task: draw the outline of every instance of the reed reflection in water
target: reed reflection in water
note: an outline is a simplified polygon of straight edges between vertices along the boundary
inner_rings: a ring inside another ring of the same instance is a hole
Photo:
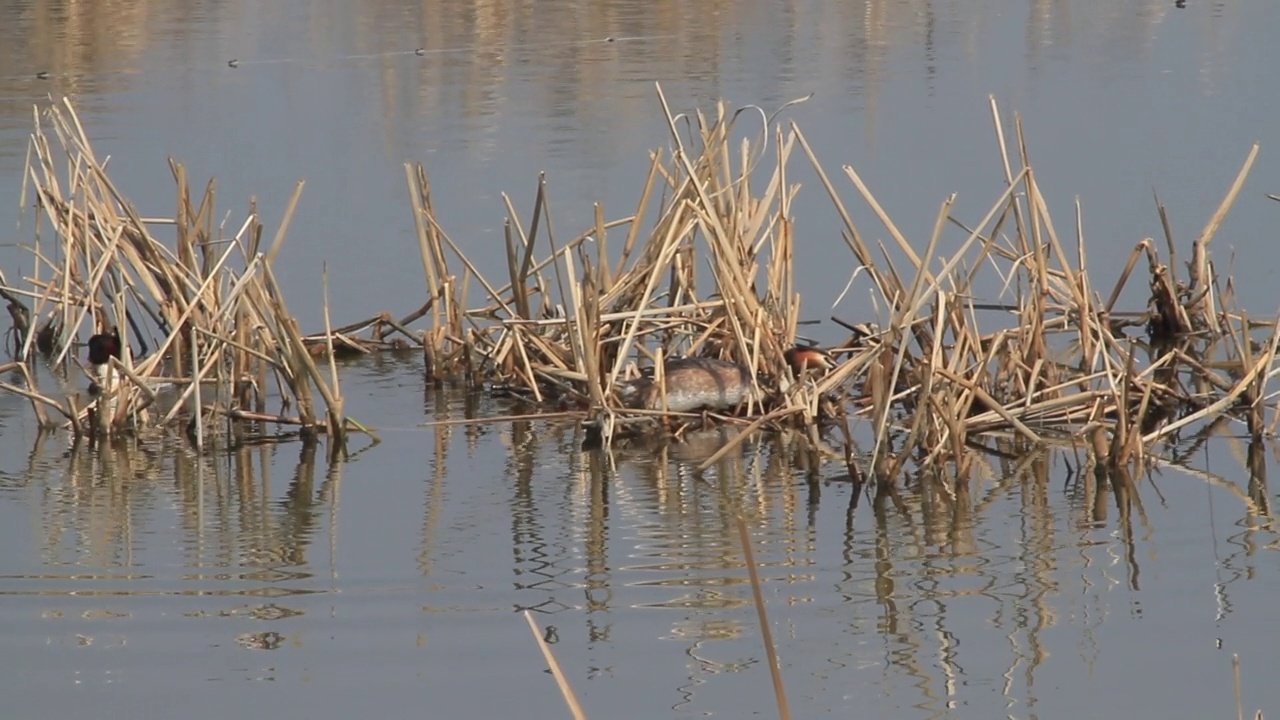
[[[426,692],[454,709],[514,710],[500,699],[471,694],[496,676],[555,705],[535,660],[513,657],[527,640],[515,610],[534,609],[585,696],[603,704],[694,714],[770,707],[759,636],[733,518],[740,514],[750,526],[787,681],[801,706],[937,717],[958,704],[978,708],[1055,702],[1072,667],[1101,672],[1126,654],[1114,641],[1147,632],[1142,616],[1182,617],[1165,598],[1194,598],[1205,577],[1218,573],[1219,634],[1255,617],[1249,584],[1276,581],[1261,552],[1280,543],[1256,500],[1268,496],[1260,474],[1243,490],[1222,476],[1171,473],[1167,484],[1067,471],[1061,452],[1019,456],[1011,446],[984,458],[971,485],[948,492],[933,479],[913,478],[898,492],[856,493],[848,479],[812,472],[812,454],[800,436],[754,436],[703,473],[694,469],[738,431],[728,427],[670,442],[583,453],[581,431],[573,425],[520,419],[496,425],[441,425],[391,432],[376,452],[325,473],[299,444],[238,449],[198,461],[179,443],[161,447],[122,446],[69,455],[58,437],[41,441],[26,461],[4,460],[0,499],[6,552],[0,582],[10,652],[37,653],[25,676],[49,690],[88,679],[147,688],[157,676],[182,685],[195,676],[224,680],[263,678],[309,683],[299,703],[331,704],[339,688],[373,683],[398,703]],[[1201,534],[1202,518],[1179,508],[1206,489],[1238,516],[1238,528],[1207,550],[1221,554],[1218,566],[1169,567],[1160,550]],[[511,411],[429,388],[423,400],[447,415],[469,405],[481,416]],[[273,651],[269,662],[246,661],[248,651]],[[64,656],[87,648],[114,649],[113,654]],[[1257,464],[1259,448],[1242,448],[1241,459]],[[383,373],[365,381],[393,393]],[[350,674],[354,657],[371,672]]]

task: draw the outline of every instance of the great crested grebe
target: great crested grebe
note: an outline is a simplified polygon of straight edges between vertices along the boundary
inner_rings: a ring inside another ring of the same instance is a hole
[[[110,333],[97,334],[90,337],[87,344],[89,361],[96,369],[100,366],[108,364],[112,356],[121,360],[121,339],[117,329],[113,328]]]
[[[619,385],[621,397],[628,407],[652,410],[662,410],[665,387],[665,410],[672,412],[691,412],[702,409],[715,410],[730,409],[750,399],[759,401],[760,397],[750,372],[745,366],[729,361],[712,358],[695,358],[672,359],[664,363],[662,387],[652,377],[643,377]]]
[[[92,367],[92,379],[88,389],[89,395],[95,397],[102,393],[104,389],[113,389],[119,377],[110,366],[110,358],[121,359],[121,339],[115,327],[108,333],[96,334],[90,337],[87,344],[88,348],[88,359]]]
[[[799,378],[806,370],[823,371],[832,369],[836,363],[830,355],[816,347],[796,345],[790,348],[784,352],[784,358],[790,367],[794,375]]]
[[[88,342],[88,358],[92,368],[92,379],[88,389],[90,396],[98,398],[101,422],[108,423],[114,417],[117,403],[114,391],[119,383],[119,374],[111,365],[111,358],[121,359],[122,345],[117,328],[112,328],[110,332],[92,335]]]
[[[665,393],[665,409],[670,412],[691,412],[699,410],[722,410],[731,409],[749,401],[760,402],[764,396],[757,381],[746,366],[722,359],[695,357],[669,360],[663,364],[663,382],[661,388],[653,377],[643,377],[619,384],[619,392],[625,405],[635,409],[662,410]],[[783,355],[796,378],[807,371],[830,369],[835,364],[829,356],[817,348],[796,346],[787,350]]]

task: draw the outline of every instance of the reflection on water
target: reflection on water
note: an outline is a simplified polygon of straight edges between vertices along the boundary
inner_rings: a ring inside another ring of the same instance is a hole
[[[15,499],[38,502],[39,564],[65,571],[16,576],[39,582],[25,583],[4,592],[49,596],[72,595],[78,597],[130,595],[138,590],[132,581],[158,581],[157,575],[139,570],[159,562],[179,562],[184,571],[164,586],[147,589],[146,594],[231,595],[274,598],[316,592],[309,551],[313,536],[323,523],[337,479],[337,468],[317,485],[316,449],[305,447],[281,497],[272,497],[273,448],[241,449],[221,458],[200,460],[179,440],[153,447],[126,440],[91,452],[56,447],[64,438],[40,437],[21,482],[0,487]],[[158,547],[146,540],[159,533],[176,533],[173,547]]]
[[[863,91],[871,113],[885,74],[895,71],[890,54],[899,48],[922,48],[922,73],[930,85],[938,81],[939,43],[954,44],[971,57],[979,53],[977,37],[1006,23],[998,4],[974,4],[955,0],[870,0],[845,4],[797,0],[764,5],[753,0],[724,0],[706,6],[670,1],[561,2],[551,5],[445,0],[422,2],[252,4],[163,0],[135,0],[71,5],[35,0],[0,2],[0,126],[25,129],[31,105],[47,95],[103,99],[132,92],[158,56],[169,56],[168,65],[194,81],[207,81],[233,58],[240,69],[279,63],[320,68],[343,62],[371,63],[388,141],[399,145],[421,126],[418,118],[437,115],[442,108],[459,109],[463,119],[478,120],[516,111],[543,118],[573,134],[619,126],[612,119],[651,111],[650,85],[655,80],[691,82],[694,97],[718,97],[727,78],[743,64],[766,66],[783,81],[818,80],[804,75],[816,69]],[[1146,52],[1173,8],[1166,0],[1076,7],[1035,1],[1026,17],[1024,55],[1033,71],[1060,49],[1077,43],[1097,49],[1099,70],[1129,67]],[[1215,77],[1222,36],[1206,17],[1203,74]],[[764,106],[775,105],[790,98],[770,95],[756,99]],[[5,154],[21,150],[0,145]]]
[[[1125,654],[1115,639],[1151,637],[1147,622],[1191,623],[1190,634],[1228,635],[1244,645],[1259,601],[1280,579],[1261,553],[1280,545],[1273,523],[1255,500],[1267,495],[1263,476],[1239,485],[1219,475],[1163,471],[1152,481],[1077,470],[1060,451],[1020,456],[1007,446],[978,463],[972,484],[949,489],[923,477],[859,503],[850,483],[808,472],[801,438],[754,435],[701,474],[694,469],[740,431],[728,428],[690,433],[683,442],[642,443],[612,452],[581,452],[581,431],[571,424],[516,420],[490,425],[439,425],[393,432],[372,456],[326,472],[312,449],[289,446],[246,448],[198,460],[182,442],[68,453],[58,437],[40,441],[25,464],[8,457],[0,490],[1,538],[9,549],[0,572],[0,615],[26,629],[12,647],[116,648],[113,657],[50,659],[145,688],[149,654],[208,648],[209,657],[188,667],[216,679],[329,677],[349,657],[401,647],[425,668],[450,657],[464,675],[496,660],[463,649],[522,643],[512,611],[531,609],[542,615],[563,664],[606,698],[627,695],[613,685],[624,677],[648,689],[651,714],[668,707],[694,714],[768,706],[761,649],[733,518],[741,514],[750,526],[786,675],[806,709],[865,707],[930,718],[962,705],[987,711],[1053,702],[1072,667],[1100,673]],[[477,402],[480,414],[507,412],[489,402],[429,389],[428,401],[451,409]],[[271,666],[242,673],[235,652],[284,652]],[[1199,628],[1166,597],[1211,609],[1217,619]],[[1217,561],[1203,565],[1182,545],[1201,536]],[[518,661],[502,672],[541,682],[534,666]],[[1240,448],[1238,473],[1262,450]],[[1203,535],[1209,517],[1221,519],[1222,536]],[[383,402],[400,391],[383,387]],[[1205,491],[1218,507],[1203,508]]]

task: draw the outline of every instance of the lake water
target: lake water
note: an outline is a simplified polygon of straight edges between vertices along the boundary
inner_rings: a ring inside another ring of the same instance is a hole
[[[532,610],[591,717],[741,717],[776,713],[733,515],[747,517],[791,704],[797,717],[1224,717],[1233,712],[1231,654],[1243,659],[1245,708],[1280,713],[1275,597],[1280,596],[1280,539],[1268,509],[1275,496],[1249,470],[1247,441],[1220,436],[1189,453],[1193,471],[1164,466],[1140,486],[1140,506],[1122,515],[1109,495],[1096,504],[1072,457],[1054,453],[1024,464],[989,462],[954,503],[903,488],[900,507],[853,501],[847,482],[808,483],[785,438],[759,437],[699,477],[691,468],[724,438],[658,450],[582,453],[579,428],[550,420],[430,426],[426,423],[510,413],[499,400],[428,390],[416,357],[384,358],[343,368],[350,414],[380,428],[383,442],[333,470],[292,442],[197,459],[184,444],[70,454],[65,436],[38,439],[26,400],[0,394],[0,691],[9,717],[221,718],[248,713],[282,718],[567,716],[520,610]],[[327,262],[336,323],[419,307],[425,296],[402,163],[425,163],[442,223],[486,272],[502,268],[503,192],[527,213],[539,171],[547,172],[557,233],[570,237],[589,225],[595,201],[613,218],[633,211],[653,149],[670,142],[653,85],[659,81],[677,113],[727,102],[771,109],[813,92],[813,99],[789,110],[832,174],[853,164],[906,235],[923,248],[943,198],[959,192],[955,215],[977,221],[1003,189],[987,96],[1023,118],[1033,162],[1060,231],[1069,230],[1079,197],[1095,281],[1110,286],[1135,242],[1161,233],[1152,191],[1169,207],[1175,237],[1184,251],[1218,205],[1254,141],[1263,145],[1254,173],[1213,244],[1215,262],[1235,276],[1240,302],[1260,316],[1276,312],[1274,220],[1280,217],[1280,162],[1276,161],[1280,16],[1266,3],[912,1],[798,2],[142,2],[79,4],[0,0],[0,267],[12,281],[30,270],[31,213],[17,208],[33,104],[70,96],[122,191],[149,217],[174,212],[169,155],[185,163],[195,183],[216,176],[220,208],[238,225],[253,195],[273,229],[298,178],[307,186],[278,268],[304,329],[320,327],[321,271]],[[825,320],[854,267],[828,199],[798,163],[797,259],[805,280],[805,318]],[[847,184],[839,187],[870,238],[888,237]],[[848,299],[835,312],[859,321],[871,311]],[[839,336],[828,322],[813,331],[820,340]]]

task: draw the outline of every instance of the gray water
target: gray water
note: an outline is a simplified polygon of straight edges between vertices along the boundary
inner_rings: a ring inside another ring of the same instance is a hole
[[[699,445],[587,454],[572,422],[506,421],[490,425],[425,425],[513,412],[500,401],[426,389],[413,356],[351,364],[342,373],[351,414],[380,428],[383,442],[333,470],[294,442],[197,459],[184,444],[68,454],[66,437],[38,438],[25,400],[0,394],[0,693],[10,717],[219,717],[566,717],[566,712],[519,610],[532,610],[592,718],[773,715],[772,690],[732,516],[743,512],[752,534],[787,688],[796,716],[921,717],[1224,717],[1233,712],[1231,654],[1243,659],[1245,704],[1280,714],[1275,635],[1280,549],[1265,485],[1250,484],[1245,441],[1219,437],[1191,454],[1192,471],[1165,466],[1140,486],[1141,507],[1121,516],[1109,496],[1094,504],[1071,456],[1051,455],[1022,467],[990,460],[954,503],[903,488],[901,505],[878,508],[839,480],[807,484],[786,438],[759,437],[700,477],[691,469],[709,451]],[[577,234],[600,201],[611,218],[633,211],[652,149],[670,142],[653,86],[660,81],[676,112],[710,108],[717,99],[769,108],[815,93],[790,111],[832,174],[853,164],[906,235],[923,245],[942,199],[958,191],[955,215],[977,221],[1003,189],[987,96],[1024,120],[1033,162],[1060,230],[1069,230],[1079,197],[1095,281],[1109,285],[1139,239],[1161,236],[1152,191],[1169,207],[1175,238],[1185,249],[1214,211],[1254,141],[1264,148],[1247,186],[1213,244],[1215,260],[1235,275],[1240,302],[1260,315],[1274,312],[1274,234],[1280,166],[1275,160],[1279,15],[1265,3],[915,1],[608,3],[0,2],[0,265],[11,280],[28,271],[32,215],[17,208],[33,103],[70,96],[122,191],[149,217],[173,213],[169,155],[185,163],[193,180],[216,176],[220,207],[238,223],[252,194],[273,229],[297,180],[307,185],[278,268],[303,327],[320,326],[321,270],[328,263],[337,322],[418,308],[425,295],[401,164],[424,162],[442,222],[484,269],[501,267],[502,192],[527,212],[539,171],[547,172],[557,233]],[[829,203],[808,173],[795,211],[807,318],[823,320],[854,268]],[[855,217],[873,239],[887,236],[844,184]],[[870,310],[848,299],[835,312],[862,320]]]

